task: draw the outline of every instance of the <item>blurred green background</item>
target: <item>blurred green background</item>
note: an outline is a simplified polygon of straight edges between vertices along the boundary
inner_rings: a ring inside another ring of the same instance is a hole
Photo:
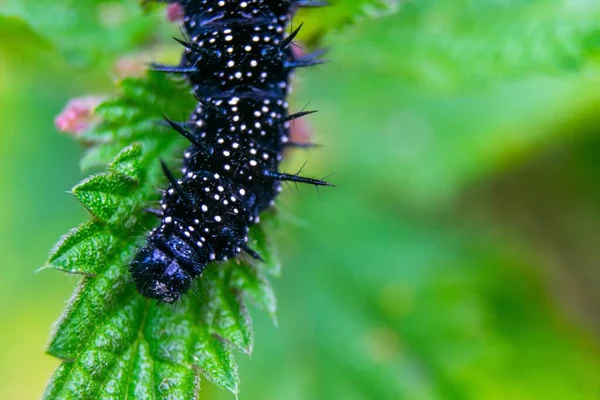
[[[356,0],[336,3],[328,10],[300,14],[295,21],[305,21],[304,43],[329,45],[331,63],[297,74],[293,104],[299,108],[308,100],[321,112],[308,119],[322,148],[294,153],[289,169],[308,161],[307,170],[314,175],[328,175],[338,189],[288,191],[279,202],[282,218],[280,245],[285,274],[274,282],[279,304],[277,329],[265,315],[255,312],[256,346],[251,358],[239,355],[242,399],[600,399],[600,118],[600,2],[589,0],[553,0],[365,2]],[[89,217],[67,191],[86,175],[77,168],[82,149],[72,138],[57,133],[53,121],[68,100],[81,95],[113,93],[116,61],[144,51],[153,58],[169,58],[179,50],[168,39],[178,31],[167,23],[161,9],[144,15],[134,1],[55,2],[0,1],[0,178],[0,228],[3,264],[0,286],[0,399],[38,399],[58,360],[44,354],[52,322],[57,319],[79,278],[48,270],[36,273],[59,236]],[[201,398],[233,398],[203,381]]]

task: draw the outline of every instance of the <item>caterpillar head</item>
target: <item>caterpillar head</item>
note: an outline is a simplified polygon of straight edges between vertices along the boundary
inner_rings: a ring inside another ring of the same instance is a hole
[[[184,293],[188,291],[194,278],[201,273],[207,262],[201,262],[188,244],[180,238],[174,235],[164,236],[160,235],[139,250],[130,265],[130,272],[138,290],[143,296],[167,303],[173,303],[179,300]],[[193,268],[188,267],[193,264]]]

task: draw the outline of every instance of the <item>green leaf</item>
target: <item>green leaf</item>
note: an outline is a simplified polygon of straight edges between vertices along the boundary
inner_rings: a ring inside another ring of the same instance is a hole
[[[505,2],[462,0],[451,3],[443,3],[428,0],[404,4],[400,13],[376,20],[366,20],[355,29],[338,33],[337,37],[340,43],[334,47],[336,63],[341,63],[350,68],[368,65],[377,73],[398,78],[409,86],[414,85],[436,91],[445,91],[468,86],[477,87],[499,78],[506,80],[542,73],[555,74],[567,74],[582,70],[589,54],[600,51],[600,47],[589,37],[598,37],[600,30],[595,22],[600,15],[600,5],[583,0],[511,1]],[[355,51],[360,51],[363,57],[350,57]]]
[[[201,326],[197,331],[198,336],[192,354],[194,365],[197,365],[200,371],[209,381],[234,393],[238,393],[239,378],[236,363],[232,352],[229,345],[219,337],[214,334],[210,333],[208,329],[203,329]]]
[[[149,302],[130,289],[122,298],[112,313],[102,320],[97,325],[88,347],[81,352],[70,369],[59,369],[52,385],[46,394],[45,398],[127,398],[129,394],[140,396],[152,394],[149,398],[194,398],[197,390],[197,375],[195,370],[189,366],[184,365],[180,358],[186,355],[186,349],[178,347],[183,339],[181,325],[165,326],[160,322],[180,322],[170,317],[162,320],[149,308]],[[160,337],[153,336],[149,329],[160,332]],[[173,332],[177,335],[168,335]]]
[[[140,168],[142,161],[142,147],[138,142],[120,151],[109,167],[110,172],[96,175],[85,180],[73,188],[73,193],[82,205],[97,219],[105,223],[116,221],[121,222],[126,220],[131,211],[140,207],[139,201],[133,194],[139,182],[141,173]]]
[[[263,273],[260,268],[254,265],[248,265],[243,268],[237,268],[233,270],[231,278],[235,286],[241,290],[258,306],[265,311],[273,318],[275,318],[276,306],[276,300],[274,291],[269,281]]]
[[[48,263],[50,267],[58,269],[66,272],[89,275],[93,275],[102,269],[103,261],[109,256],[114,244],[114,239],[101,223],[95,222],[88,222],[72,230],[62,238],[51,252]]]
[[[337,30],[366,18],[371,18],[394,14],[400,10],[403,0],[334,0],[328,2],[329,6],[315,10],[300,10],[296,20],[305,22],[301,32],[301,37],[308,41],[318,40],[320,36],[332,30]]]
[[[130,198],[133,191],[131,183],[123,179],[123,176],[119,174],[106,173],[106,174],[97,175],[87,179],[73,188],[73,193],[82,205],[96,218],[103,222],[108,222],[112,220],[119,221],[131,210],[136,208],[135,199]]]
[[[107,143],[100,146],[95,146],[88,150],[83,157],[80,162],[80,166],[82,170],[87,170],[92,168],[96,168],[103,167],[108,164],[120,153],[122,149],[122,144],[118,143]]]
[[[51,355],[67,360],[75,360],[79,353],[83,351],[95,329],[94,322],[103,320],[114,308],[124,291],[129,279],[125,273],[120,257],[95,278],[86,278],[80,284],[63,315],[56,325],[48,351]]]
[[[79,66],[109,66],[116,56],[121,55],[133,50],[138,50],[140,45],[146,43],[153,37],[164,37],[166,24],[157,23],[163,18],[160,12],[152,15],[143,15],[141,9],[135,1],[116,0],[92,0],[84,2],[71,0],[52,1],[48,0],[30,1],[6,0],[0,6],[0,18],[17,18],[27,24],[30,30],[57,49],[72,63]]]
[[[111,170],[126,177],[131,179],[137,183],[140,177],[140,167],[139,160],[142,154],[142,146],[139,144],[135,144],[124,149],[118,154],[109,166]]]
[[[383,182],[389,178],[380,171],[398,171],[393,176],[397,183],[392,189],[414,203],[434,204],[454,196],[467,184],[505,165],[508,161],[538,149],[541,142],[552,137],[558,117],[582,103],[593,103],[598,100],[598,91],[593,90],[598,80],[597,65],[598,44],[590,39],[599,35],[600,3],[583,0],[509,1],[505,2],[461,0],[457,2],[420,1],[404,3],[398,13],[378,19],[367,19],[346,30],[330,34],[327,39],[333,62],[308,71],[302,96],[318,104],[322,112],[313,117],[319,132],[323,132],[334,169],[354,176],[358,185],[369,185],[371,178]],[[368,135],[371,145],[344,138]],[[348,164],[346,156],[356,161]]]
[[[242,292],[232,284],[231,275],[231,270],[219,269],[208,272],[206,276],[209,283],[206,286],[208,295],[205,297],[212,300],[207,315],[207,323],[212,327],[212,331],[225,340],[231,342],[234,346],[248,354],[252,352],[254,342],[254,338],[252,328],[252,320],[242,297]]]
[[[269,273],[274,276],[279,276],[281,272],[281,262],[273,241],[270,237],[270,233],[276,230],[276,219],[274,215],[270,213],[266,213],[262,218],[262,220],[260,224],[253,225],[250,229],[250,237],[252,240],[249,245],[256,251],[257,251],[263,260],[263,268]]]
[[[22,67],[31,64],[35,51],[52,49],[52,44],[36,32],[24,21],[21,18],[13,16],[4,16],[0,14],[0,35],[3,39],[0,43],[0,55],[5,58],[4,63],[8,59],[16,65]]]
[[[74,188],[73,194],[95,219],[66,235],[51,254],[48,264],[54,268],[85,275],[61,319],[57,322],[48,352],[65,361],[55,374],[45,394],[46,399],[79,398],[197,398],[200,373],[212,382],[234,393],[238,392],[239,378],[232,350],[238,349],[248,354],[252,352],[254,338],[251,319],[245,299],[251,299],[273,316],[275,309],[274,293],[264,274],[273,266],[231,262],[223,266],[209,265],[198,288],[178,305],[159,305],[140,296],[131,282],[127,267],[148,228],[154,224],[142,210],[159,197],[156,188],[166,184],[158,160],[178,158],[186,145],[179,136],[155,123],[164,111],[158,105],[162,104],[173,113],[192,108],[191,99],[167,78],[152,73],[147,79],[129,79],[122,83],[123,96],[107,101],[97,109],[103,120],[82,139],[96,145],[89,150],[85,163],[93,166],[105,162],[107,154],[114,154],[107,171],[88,178]],[[254,230],[249,237],[266,259],[271,260],[264,232]]]

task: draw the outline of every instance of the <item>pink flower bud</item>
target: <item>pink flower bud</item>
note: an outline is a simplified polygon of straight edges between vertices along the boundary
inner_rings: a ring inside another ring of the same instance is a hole
[[[181,23],[183,21],[184,15],[184,9],[182,5],[181,4],[176,2],[177,3],[170,3],[166,8],[166,17],[169,22],[177,23]]]
[[[297,59],[303,57],[306,53],[299,43],[294,43],[291,45],[292,53],[293,57]]]
[[[303,118],[299,118],[290,122],[290,141],[294,143],[303,144],[309,144],[312,142],[313,134],[313,130],[307,120]]]
[[[55,126],[59,131],[78,136],[90,126],[94,119],[94,109],[99,105],[103,98],[100,96],[87,96],[70,100],[60,114],[55,119]]]
[[[131,55],[122,57],[116,61],[113,69],[117,77],[121,79],[129,77],[139,77],[143,76],[147,68],[147,63],[145,63],[142,56],[138,55]]]

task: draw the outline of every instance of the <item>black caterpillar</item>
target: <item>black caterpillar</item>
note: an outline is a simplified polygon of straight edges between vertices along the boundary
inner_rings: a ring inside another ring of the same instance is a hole
[[[149,234],[147,244],[138,251],[129,268],[138,290],[142,295],[167,303],[174,303],[189,289],[192,281],[202,273],[207,264],[214,260],[225,260],[238,256],[243,250],[256,259],[261,257],[247,245],[249,226],[258,222],[260,212],[272,205],[284,180],[321,185],[331,185],[323,181],[277,172],[284,147],[293,145],[288,138],[290,121],[311,111],[288,115],[286,98],[290,74],[294,68],[321,63],[320,52],[294,58],[291,45],[301,26],[287,36],[286,29],[295,10],[299,7],[322,6],[321,2],[306,0],[184,0],[179,2],[183,8],[185,30],[190,39],[178,40],[186,49],[179,66],[152,65],[154,70],[185,75],[191,84],[198,104],[187,123],[176,123],[166,118],[168,125],[191,142],[184,154],[182,179],[176,180],[163,163],[163,170],[170,183],[161,200],[161,209],[154,212],[162,218],[161,225]]]

